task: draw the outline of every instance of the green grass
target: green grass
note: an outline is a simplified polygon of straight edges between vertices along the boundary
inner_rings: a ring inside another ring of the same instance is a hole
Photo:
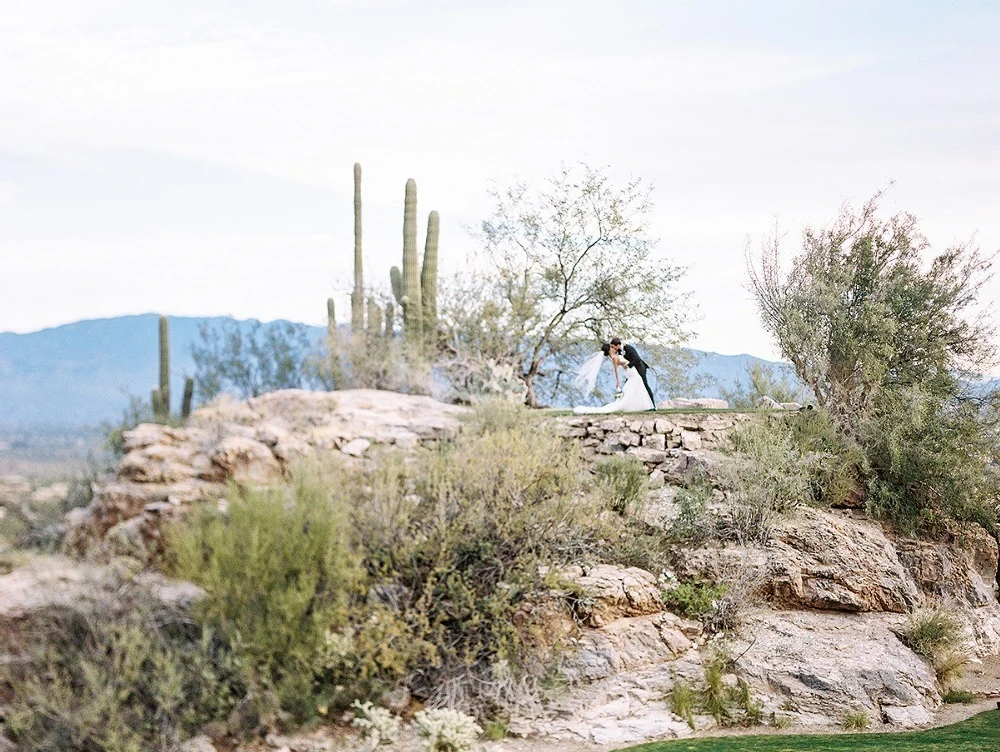
[[[1000,711],[988,711],[958,724],[924,731],[886,734],[795,735],[749,736],[658,742],[627,748],[632,752],[768,752],[871,752],[890,749],[894,752],[1000,752]]]

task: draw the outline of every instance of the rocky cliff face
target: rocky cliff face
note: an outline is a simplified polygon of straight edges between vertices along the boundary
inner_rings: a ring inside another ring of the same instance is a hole
[[[716,643],[698,623],[667,611],[662,594],[664,578],[718,581],[738,571],[755,586],[756,602],[727,646],[735,660],[726,681],[747,681],[765,716],[783,717],[796,724],[837,724],[848,709],[866,712],[873,721],[907,726],[925,722],[942,700],[932,667],[902,644],[896,634],[914,608],[944,600],[954,606],[964,618],[969,649],[975,657],[1000,653],[1000,604],[997,600],[998,544],[989,534],[970,526],[945,543],[899,538],[854,512],[801,508],[783,518],[767,546],[747,547],[714,543],[674,548],[674,571],[653,573],[600,565],[566,571],[563,575],[583,593],[574,616],[553,611],[551,632],[569,646],[561,672],[567,688],[545,704],[521,708],[511,722],[515,732],[603,744],[621,744],[693,733],[686,722],[671,712],[669,694],[679,676],[697,685]],[[196,412],[189,427],[142,426],[126,435],[126,454],[115,477],[101,486],[92,505],[73,519],[67,544],[71,549],[144,556],[157,542],[160,522],[200,500],[221,498],[226,482],[265,483],[282,475],[297,458],[327,451],[358,458],[378,444],[405,447],[432,444],[453,434],[466,410],[424,398],[370,391],[323,393],[284,391],[245,402],[225,402]],[[670,507],[669,483],[685,483],[694,472],[710,474],[724,461],[728,433],[745,415],[701,412],[693,415],[590,416],[561,419],[561,433],[579,444],[586,460],[621,453],[639,458],[650,472],[651,486],[668,485],[659,495],[661,508]],[[708,718],[697,718],[699,729],[713,722]]]

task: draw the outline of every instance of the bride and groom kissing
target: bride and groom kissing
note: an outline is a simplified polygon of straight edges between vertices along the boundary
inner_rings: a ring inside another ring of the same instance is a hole
[[[615,337],[608,342],[602,343],[600,351],[594,354],[583,363],[574,381],[575,387],[585,394],[589,394],[594,390],[598,374],[605,358],[611,359],[616,387],[616,399],[611,403],[598,407],[576,406],[573,412],[577,414],[652,411],[656,409],[654,396],[647,379],[648,365],[640,356],[635,347]],[[623,386],[619,377],[619,368],[623,369],[626,378]]]

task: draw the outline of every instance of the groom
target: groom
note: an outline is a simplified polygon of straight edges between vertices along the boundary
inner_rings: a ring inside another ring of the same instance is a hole
[[[642,360],[634,346],[630,344],[623,345],[620,338],[616,337],[611,339],[610,343],[612,351],[617,354],[620,353],[628,363],[630,367],[634,367],[639,375],[650,398],[654,410],[656,410],[656,402],[654,396],[647,379],[648,364]]]

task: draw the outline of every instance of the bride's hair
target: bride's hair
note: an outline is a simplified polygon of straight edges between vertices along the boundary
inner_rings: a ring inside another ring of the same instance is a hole
[[[610,356],[610,343],[605,342],[602,343],[600,348],[605,356]]]

